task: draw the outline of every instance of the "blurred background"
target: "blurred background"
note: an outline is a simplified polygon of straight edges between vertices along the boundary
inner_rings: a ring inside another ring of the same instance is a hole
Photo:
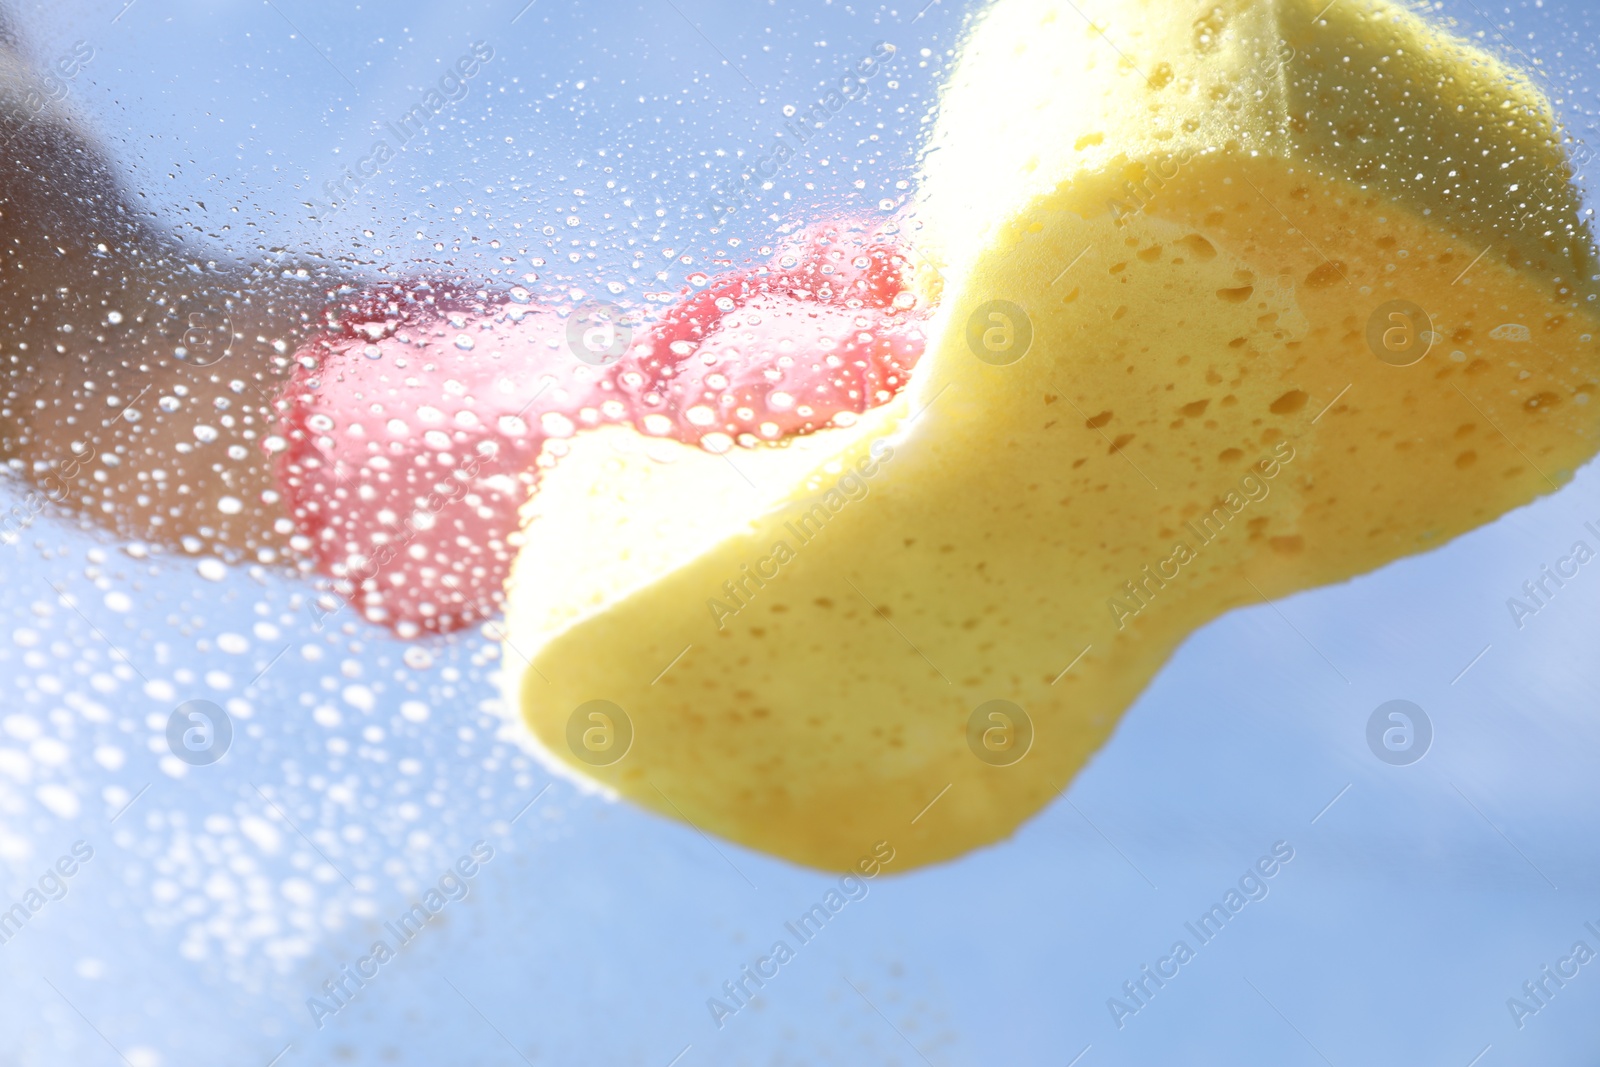
[[[1592,464],[1560,492],[1441,548],[1343,585],[1232,613],[1190,637],[1066,794],[1007,841],[936,868],[877,880],[720,1027],[706,1006],[836,882],[556,782],[510,740],[498,695],[498,645],[479,632],[405,643],[346,609],[323,618],[311,580],[115,539],[47,511],[0,549],[0,910],[36,891],[48,901],[0,945],[0,1064],[165,1067],[206,1064],[1076,1064],[1592,1064],[1600,1061],[1600,961],[1581,966],[1534,1015],[1508,1009],[1581,941],[1600,954],[1600,562],[1587,565],[1520,628],[1506,602],[1580,540],[1600,550],[1600,467]],[[535,0],[310,4],[302,0],[67,0],[8,6],[23,50],[40,69],[88,44],[66,96],[122,174],[128,196],[202,260],[467,279],[489,289],[521,284],[548,298],[649,301],[820,216],[890,214],[906,206],[941,81],[977,4]],[[1596,9],[1577,0],[1487,5],[1435,3],[1435,15],[1535,74],[1576,139],[1594,143],[1600,72]],[[743,210],[714,232],[704,203],[880,41],[895,46],[891,65]],[[1273,846],[1293,854],[1249,905],[1132,1016],[1107,1007],[1197,921]],[[330,192],[475,44],[493,52],[430,124],[372,176]],[[336,1012],[313,1010],[393,922],[441,881],[458,896]],[[234,730],[225,758],[208,766],[175,759],[166,736],[173,708],[194,699],[224,707]],[[1367,739],[1374,710],[1397,698],[1420,708],[1432,737],[1398,757]],[[24,487],[4,481],[0,508],[23,502]]]

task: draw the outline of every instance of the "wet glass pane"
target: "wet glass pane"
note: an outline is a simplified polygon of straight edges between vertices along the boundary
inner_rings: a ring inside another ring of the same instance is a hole
[[[686,0],[340,4],[73,0],[0,4],[0,681],[0,1062],[23,1065],[346,1064],[1589,1064],[1600,1039],[1600,872],[1595,863],[1600,537],[1600,266],[1595,247],[1597,14],[1577,0],[1408,6],[1385,0],[916,0],[903,6]]]

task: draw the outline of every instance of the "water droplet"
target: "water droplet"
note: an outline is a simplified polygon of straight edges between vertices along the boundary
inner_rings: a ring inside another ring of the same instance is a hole
[[[199,561],[196,569],[201,577],[210,581],[221,581],[226,577],[228,570],[227,566],[219,560],[212,558],[207,558]]]
[[[565,438],[571,436],[576,430],[575,424],[568,418],[558,412],[546,412],[541,417],[541,427],[547,435],[557,438]]]
[[[476,346],[471,337],[465,334],[457,335],[454,343],[456,348],[463,351],[470,351]]]

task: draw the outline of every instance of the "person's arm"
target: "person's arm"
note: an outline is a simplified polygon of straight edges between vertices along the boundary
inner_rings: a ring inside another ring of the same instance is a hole
[[[0,57],[0,191],[0,458],[36,488],[21,516],[0,514],[0,524],[15,531],[45,499],[70,508],[125,537],[180,545],[189,551],[270,562],[289,557],[292,528],[276,498],[271,459],[262,445],[277,423],[271,403],[303,333],[321,321],[321,309],[340,280],[280,266],[253,270],[222,264],[218,250],[183,244],[159,230],[66,109],[49,102],[35,110],[32,78],[9,49]]]

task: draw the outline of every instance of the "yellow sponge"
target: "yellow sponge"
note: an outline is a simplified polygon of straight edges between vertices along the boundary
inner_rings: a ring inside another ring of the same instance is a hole
[[[562,765],[656,811],[801,863],[842,869],[886,839],[904,871],[1006,836],[1065,787],[1180,641],[1227,609],[1356,575],[1459,534],[1558,486],[1596,450],[1596,259],[1548,104],[1525,79],[1389,2],[1206,2],[1001,0],[976,28],[950,85],[927,161],[918,246],[941,269],[942,307],[908,393],[849,429],[818,434],[802,447],[735,454],[749,481],[730,476],[725,459],[681,448],[661,464],[615,433],[584,437],[548,476],[510,590],[508,694],[540,745]]]

